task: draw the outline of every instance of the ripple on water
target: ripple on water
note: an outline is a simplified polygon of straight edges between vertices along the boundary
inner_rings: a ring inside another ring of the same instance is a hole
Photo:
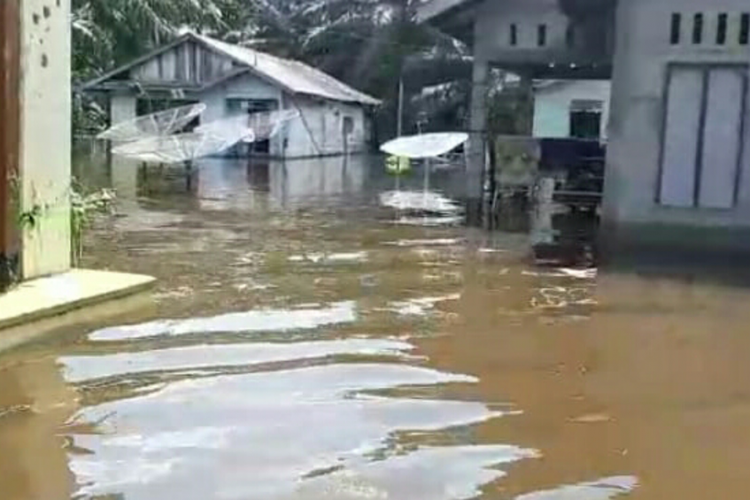
[[[555,489],[526,494],[520,496],[515,500],[607,500],[630,493],[638,486],[638,482],[637,478],[630,476],[616,476],[605,478],[597,481],[565,486]]]
[[[396,453],[394,443],[400,431],[431,432],[475,424],[503,415],[481,403],[373,396],[366,392],[402,387],[477,382],[475,378],[405,365],[352,363],[321,366],[279,371],[184,380],[168,384],[148,394],[89,407],[76,416],[75,421],[100,422],[102,434],[78,434],[71,436],[77,449],[89,452],[70,455],[70,466],[77,478],[81,495],[123,494],[127,499],[317,499],[385,498],[447,500],[472,498],[480,487],[503,475],[490,467],[535,456],[536,452],[510,446],[456,446],[420,448],[406,454]]]
[[[59,358],[65,378],[69,382],[76,383],[88,380],[154,372],[183,370],[216,369],[241,366],[246,367],[271,363],[279,363],[288,361],[305,360],[341,355],[376,356],[392,356],[405,357],[405,353],[413,349],[412,345],[404,342],[381,340],[345,339],[346,340],[287,343],[261,343],[241,344],[197,345],[139,352],[124,352],[112,354],[89,356],[66,356]]]
[[[274,309],[259,310],[202,318],[192,318],[181,320],[161,320],[143,324],[102,329],[91,333],[89,339],[96,341],[119,341],[162,336],[174,336],[205,333],[246,332],[274,332],[313,329],[323,326],[355,322],[357,318],[355,301],[346,301],[332,304],[322,308]]]

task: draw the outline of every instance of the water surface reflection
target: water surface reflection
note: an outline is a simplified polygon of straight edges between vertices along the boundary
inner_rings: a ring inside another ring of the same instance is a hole
[[[401,214],[380,205],[380,194],[394,189],[394,182],[372,158],[334,159],[282,164],[212,160],[198,166],[188,187],[182,171],[135,165],[85,166],[90,181],[117,187],[119,216],[99,223],[86,241],[87,266],[147,273],[159,277],[155,311],[145,311],[111,324],[82,325],[0,358],[0,483],[6,498],[272,499],[441,499],[596,500],[614,498],[703,498],[720,492],[726,498],[743,498],[748,488],[742,466],[749,458],[750,347],[746,290],[614,275],[579,266],[534,266],[530,248],[554,228],[549,210],[527,226],[538,229],[536,236],[517,231],[486,232],[456,225],[395,224]],[[437,172],[430,187],[448,197],[462,183],[457,173]],[[421,189],[419,172],[402,189]]]

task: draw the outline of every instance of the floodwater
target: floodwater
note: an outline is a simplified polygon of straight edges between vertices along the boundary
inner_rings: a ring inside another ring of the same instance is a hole
[[[84,498],[123,499],[351,500],[358,499],[427,500],[491,499],[556,500],[746,498],[750,487],[744,467],[750,459],[750,297],[744,289],[679,280],[535,265],[529,257],[529,241],[544,240],[553,228],[549,212],[541,211],[519,226],[535,232],[487,231],[434,222],[426,226],[379,206],[379,194],[394,187],[376,160],[353,158],[270,164],[211,160],[196,172],[189,188],[180,172],[81,161],[79,174],[90,183],[118,190],[118,216],[100,221],[86,240],[86,266],[151,274],[159,278],[153,306],[102,324],[80,325],[0,357],[0,498],[7,500]],[[437,172],[432,181],[448,195],[462,180],[454,172]],[[422,186],[418,174],[404,185]]]

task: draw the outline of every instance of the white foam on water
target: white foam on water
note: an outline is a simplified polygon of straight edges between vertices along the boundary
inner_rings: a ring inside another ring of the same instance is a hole
[[[287,499],[352,499],[387,493],[388,498],[450,500],[472,497],[479,487],[502,476],[502,472],[488,468],[537,455],[532,451],[509,446],[461,446],[440,448],[420,447],[406,455],[394,454],[391,442],[399,431],[423,433],[476,424],[505,415],[477,402],[428,400],[367,395],[367,391],[412,386],[478,382],[472,377],[398,364],[339,364],[265,373],[220,376],[173,382],[150,393],[86,408],[73,418],[77,422],[100,422],[101,435],[81,434],[71,436],[77,449],[87,449],[90,453],[70,453],[69,462],[80,489],[76,494],[87,496],[120,494],[129,499],[202,499],[213,498],[250,500]],[[370,453],[379,450],[380,460],[374,460]]]
[[[95,341],[118,341],[161,336],[177,336],[190,334],[211,333],[277,332],[314,329],[324,326],[354,322],[357,318],[356,303],[352,301],[333,303],[327,307],[307,309],[263,309],[204,318],[192,318],[181,320],[161,320],[143,324],[108,328],[90,333],[89,338]]]

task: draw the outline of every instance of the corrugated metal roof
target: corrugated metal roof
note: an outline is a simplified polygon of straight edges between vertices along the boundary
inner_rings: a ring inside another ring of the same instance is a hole
[[[435,18],[440,16],[453,9],[469,3],[469,0],[430,0],[418,7],[417,14],[417,18],[419,22],[427,22]]]
[[[247,66],[254,71],[279,84],[292,93],[306,94],[324,97],[329,99],[347,102],[355,102],[371,105],[379,105],[380,101],[368,95],[358,91],[329,75],[317,69],[298,61],[281,58],[252,49],[230,44],[202,35],[192,34],[195,38],[217,51]]]
[[[82,90],[95,89],[111,78],[158,55],[163,52],[190,39],[233,60],[250,71],[294,94],[305,94],[337,101],[358,103],[368,105],[379,105],[381,101],[354,89],[333,77],[317,69],[298,61],[280,58],[257,50],[230,44],[188,31],[175,41],[83,85]],[[226,79],[222,78],[214,82],[210,82],[207,87],[212,86]]]

